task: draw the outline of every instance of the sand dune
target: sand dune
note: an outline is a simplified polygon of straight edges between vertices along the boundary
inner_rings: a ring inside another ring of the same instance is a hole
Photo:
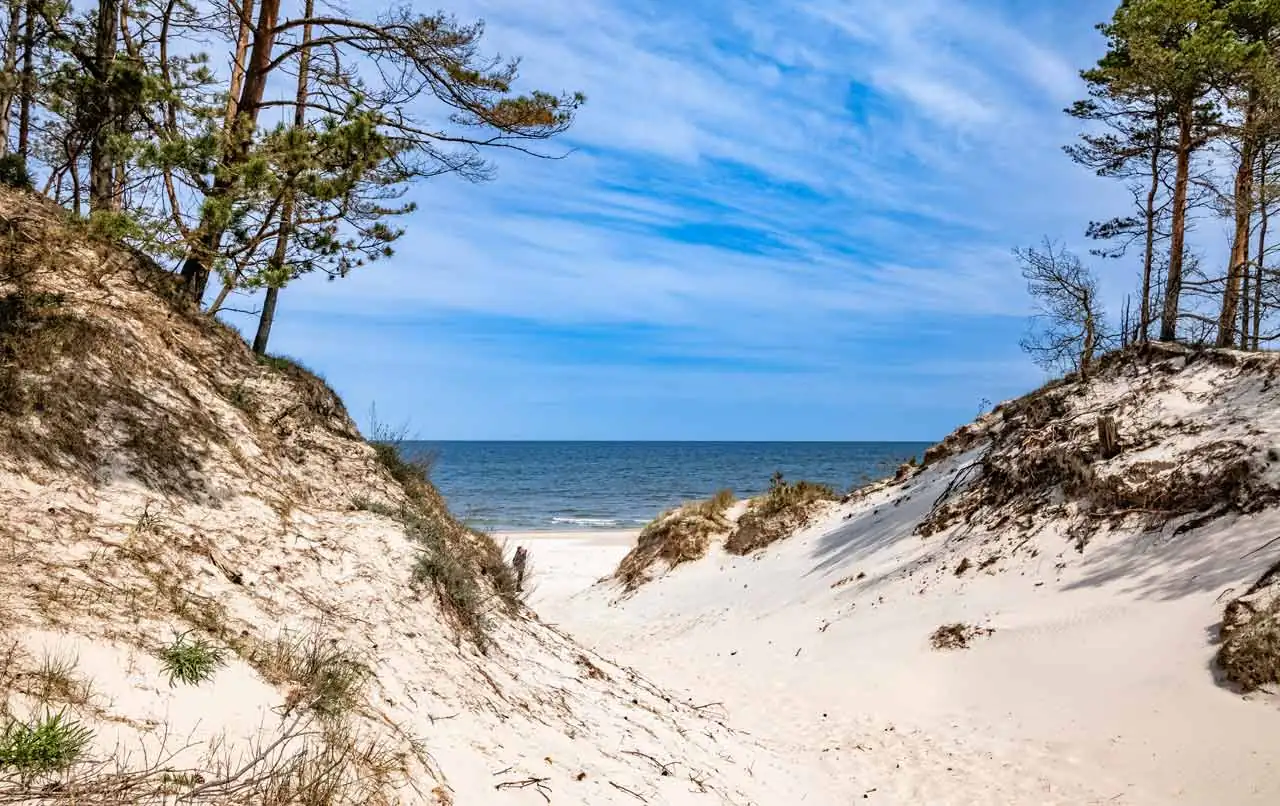
[[[1265,692],[1244,696],[1221,683],[1213,661],[1224,602],[1241,593],[1280,557],[1275,547],[1259,551],[1280,531],[1280,512],[1266,507],[1252,514],[1226,514],[1199,527],[1187,516],[1157,526],[1126,516],[1094,533],[1079,552],[1080,517],[1047,508],[1029,517],[1027,528],[984,529],[979,517],[926,538],[915,532],[954,479],[990,449],[991,420],[969,449],[933,463],[927,470],[854,501],[831,506],[802,532],[751,557],[733,557],[715,549],[702,561],[681,566],[628,594],[612,580],[573,589],[588,579],[607,575],[624,553],[623,537],[548,535],[528,540],[543,582],[534,603],[544,617],[582,640],[714,709],[799,762],[814,762],[827,772],[824,797],[891,803],[971,803],[1270,804],[1280,802],[1280,703]],[[1229,421],[1249,430],[1250,451],[1277,443],[1277,417],[1267,395],[1249,394],[1244,412],[1230,398],[1259,379],[1230,381],[1230,370],[1209,365],[1179,369],[1163,398],[1178,401],[1178,416],[1188,428],[1143,449],[1185,468],[1205,453],[1194,439],[1222,440]],[[963,650],[936,651],[929,638],[939,626],[958,622],[991,630]],[[1088,406],[1114,392],[1118,401],[1133,394],[1132,379],[1119,379],[1067,406]],[[1158,404],[1129,418],[1162,416]],[[1264,460],[1256,466],[1264,476],[1273,472]]]

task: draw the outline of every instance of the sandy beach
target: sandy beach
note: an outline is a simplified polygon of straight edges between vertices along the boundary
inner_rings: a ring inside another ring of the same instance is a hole
[[[512,549],[524,545],[530,552],[529,603],[537,609],[541,605],[562,601],[584,590],[613,572],[618,563],[634,544],[639,530],[585,530],[581,531],[511,531],[495,533],[495,539]]]
[[[1280,796],[1280,701],[1267,685],[1249,694],[1224,681],[1217,657],[1226,602],[1243,594],[1275,564],[1274,537],[1280,530],[1280,509],[1265,506],[1254,512],[1157,524],[1116,520],[1102,527],[1035,504],[991,503],[989,489],[956,485],[979,463],[1036,462],[1036,435],[996,456],[1007,414],[980,421],[926,468],[822,509],[805,528],[761,550],[737,557],[713,542],[705,556],[670,569],[661,562],[632,590],[610,576],[635,533],[550,533],[509,536],[529,548],[538,584],[531,603],[542,618],[598,652],[637,670],[698,708],[709,708],[802,768],[818,767],[828,783],[807,793],[808,802],[847,802],[850,797],[895,804],[1275,804]],[[1213,440],[1272,438],[1280,429],[1274,410],[1255,407],[1259,388],[1249,373],[1202,364],[1186,369],[1177,357],[1164,366],[1177,380],[1155,395],[1120,378],[1065,397],[1080,411],[1119,410],[1139,394],[1145,403],[1121,423],[1126,432],[1157,435],[1149,449],[1127,455],[1106,471],[1125,484],[1145,478],[1153,494],[1199,495],[1199,487],[1220,478]],[[948,498],[966,515],[940,533],[928,527]],[[967,646],[947,649],[932,642],[940,628],[952,625],[967,632]],[[1138,473],[1176,467],[1204,474],[1198,485]],[[1274,463],[1261,463],[1256,472],[1269,481],[1278,472]],[[1232,418],[1239,406],[1248,406],[1249,418]]]
[[[1268,748],[1280,745],[1280,716],[1274,703],[1249,701],[1217,685],[1208,670],[1214,649],[1205,636],[1220,617],[1219,588],[1196,585],[1180,565],[1178,545],[1149,574],[1187,582],[1186,592],[1173,597],[1115,572],[1134,560],[1135,547],[1114,543],[1083,562],[1045,554],[1020,567],[988,571],[971,581],[913,568],[927,565],[932,546],[904,539],[923,508],[904,504],[880,530],[878,544],[858,539],[876,510],[893,504],[887,497],[836,509],[811,529],[776,549],[752,558],[714,557],[676,571],[623,600],[614,583],[593,584],[620,561],[634,533],[526,533],[507,537],[528,547],[538,572],[532,603],[542,617],[592,647],[700,704],[708,704],[798,762],[813,761],[833,779],[831,797],[852,792],[883,803],[975,803],[1264,804],[1280,799],[1280,770]],[[941,623],[969,622],[995,631],[967,651],[937,652],[927,638]],[[1236,557],[1280,521],[1274,516],[1208,537]],[[1241,583],[1264,564],[1231,572]],[[822,563],[834,552],[843,562]]]

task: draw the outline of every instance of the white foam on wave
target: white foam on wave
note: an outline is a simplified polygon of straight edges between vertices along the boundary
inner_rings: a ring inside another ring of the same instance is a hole
[[[554,524],[561,524],[600,527],[616,527],[622,524],[618,519],[610,518],[568,517],[552,517],[550,521]]]

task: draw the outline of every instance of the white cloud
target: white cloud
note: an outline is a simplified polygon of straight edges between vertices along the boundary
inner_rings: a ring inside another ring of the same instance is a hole
[[[1029,308],[1007,250],[1046,234],[1071,240],[1088,219],[1122,212],[1123,195],[1070,164],[1060,151],[1075,127],[1058,111],[1080,91],[1075,74],[1099,45],[1089,30],[1107,4],[1096,0],[1034,17],[989,0],[815,0],[799,6],[754,0],[718,7],[700,1],[659,9],[631,0],[461,0],[451,8],[462,19],[484,17],[491,49],[522,58],[524,86],[585,91],[589,101],[565,143],[580,149],[562,161],[540,161],[500,154],[497,181],[477,186],[443,178],[415,191],[421,203],[393,260],[333,284],[306,282],[288,292],[285,311],[499,315],[558,323],[646,323],[675,329],[687,350],[734,355],[802,355],[821,342],[826,363],[863,335],[908,328],[922,317],[1019,316]],[[690,232],[697,227],[726,233],[721,243]]]

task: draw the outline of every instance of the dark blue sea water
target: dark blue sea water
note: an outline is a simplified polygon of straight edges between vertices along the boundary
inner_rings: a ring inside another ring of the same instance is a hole
[[[774,471],[781,471],[787,479],[825,482],[840,490],[890,474],[909,457],[922,455],[927,443],[563,442],[409,442],[403,447],[410,456],[435,455],[433,478],[455,513],[477,528],[496,530],[547,530],[633,528],[648,522],[663,510],[687,500],[705,498],[727,487],[742,497],[764,492]]]

